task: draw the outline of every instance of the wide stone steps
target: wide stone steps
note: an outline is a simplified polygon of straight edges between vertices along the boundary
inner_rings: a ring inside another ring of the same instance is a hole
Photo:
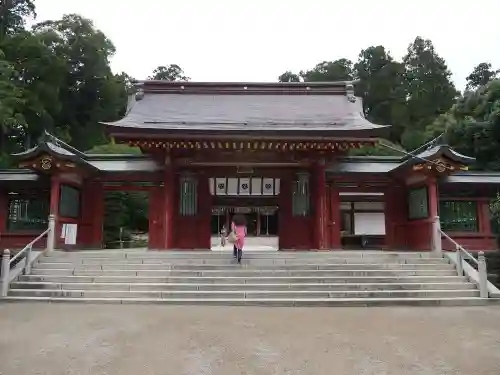
[[[182,260],[192,263],[202,263],[206,261],[212,262],[222,260],[225,264],[231,255],[230,251],[219,252],[213,251],[197,252],[193,251],[175,252],[131,252],[107,251],[105,254],[98,251],[86,251],[84,252],[76,252],[60,253],[49,258],[50,262],[59,261],[65,262],[72,261],[80,262],[78,261],[99,260],[103,261],[110,260],[116,261],[123,260],[146,262],[152,260],[153,262]],[[369,260],[380,259],[398,261],[402,261],[422,259],[435,261],[443,259],[429,253],[389,252],[362,252],[353,251],[349,252],[244,252],[243,263],[250,263],[261,260],[273,260],[279,263],[294,261],[303,262],[310,260],[318,260],[325,261],[331,259],[341,260],[343,262],[351,260],[361,260],[365,259]]]
[[[38,265],[37,269],[64,269],[87,270],[160,270],[219,271],[226,270],[231,271],[235,270],[235,264],[227,264],[227,260],[225,264],[189,264],[167,263],[168,262],[154,264],[142,263],[119,262],[97,263],[91,264],[81,263],[43,262]],[[239,270],[246,270],[250,271],[255,270],[264,271],[268,270],[275,271],[291,271],[295,270],[302,271],[308,270],[319,271],[343,270],[347,268],[358,270],[385,269],[390,270],[392,269],[429,270],[435,269],[440,270],[452,269],[452,264],[442,263],[414,264],[402,263],[389,263],[385,264],[369,263],[345,263],[323,264],[297,264],[275,265],[259,265],[245,264],[237,266]]]
[[[197,277],[166,277],[142,276],[138,277],[130,276],[64,276],[42,275],[29,275],[27,276],[21,276],[19,280],[28,281],[65,282],[70,280],[74,282],[101,283],[112,283],[116,282],[121,283],[129,281],[144,283],[192,283],[196,284],[205,283],[219,284],[223,283],[242,284],[255,283],[266,284],[283,283],[287,284],[294,283],[376,283],[409,282],[419,283],[432,282],[452,282],[465,281],[465,277],[453,276],[406,276],[402,275],[398,276],[348,276],[326,277],[307,276],[299,277],[281,277],[277,276],[271,277]]]
[[[121,291],[243,291],[261,290],[272,291],[301,290],[326,291],[361,290],[369,291],[386,290],[398,290],[402,291],[409,290],[464,290],[469,289],[476,290],[476,286],[463,280],[462,282],[420,283],[416,282],[412,283],[338,283],[334,284],[324,283],[299,283],[289,284],[285,283],[267,284],[259,283],[217,284],[207,283],[203,284],[187,283],[145,283],[135,282],[131,283],[77,282],[67,282],[61,283],[55,282],[33,281],[20,281],[12,283],[12,289],[37,289],[60,290],[98,290]]]
[[[61,298],[39,297],[6,297],[5,302],[32,302],[67,303],[115,304],[140,304],[187,305],[242,306],[288,307],[345,307],[406,306],[481,306],[490,303],[498,304],[498,301],[491,300],[474,297],[425,298],[364,298],[316,299],[310,298],[292,299],[288,298],[280,299],[252,299],[248,298],[234,299],[203,299],[199,298],[193,299],[172,299],[108,298]]]
[[[344,277],[367,276],[383,277],[384,276],[452,276],[456,274],[456,271],[452,269],[438,270],[408,270],[404,269],[384,270],[358,270],[352,269],[325,271],[305,270],[295,270],[291,271],[285,270],[226,270],[220,271],[216,270],[206,271],[185,270],[181,271],[177,270],[134,270],[109,269],[99,270],[73,269],[33,269],[32,276],[44,275],[65,276],[104,276],[171,277],[187,277],[191,278],[196,277],[218,278],[225,277],[291,277]]]
[[[453,266],[445,259],[429,253],[389,252],[374,251],[360,252],[245,252],[243,264],[235,264],[231,252],[145,252],[120,250],[116,251],[56,252],[48,257],[42,257],[29,275],[23,275],[11,284],[8,301],[82,302],[93,303],[154,303],[177,304],[292,306],[332,306],[405,305],[473,305],[485,303],[480,297],[476,286],[457,274]]]
[[[103,290],[61,290],[39,289],[14,289],[9,295],[19,297],[26,296],[49,297],[65,297],[73,298],[77,297],[98,298],[126,298],[179,299],[192,299],[196,298],[209,299],[240,299],[244,298],[259,299],[279,299],[288,298],[292,299],[309,298],[316,299],[339,298],[435,298],[458,297],[479,297],[479,291],[474,289],[460,290],[380,290],[358,291],[354,290],[346,291],[287,290],[277,291],[260,290],[256,291],[152,291],[125,291]]]

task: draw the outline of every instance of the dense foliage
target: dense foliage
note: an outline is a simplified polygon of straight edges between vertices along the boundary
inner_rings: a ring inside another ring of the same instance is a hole
[[[10,167],[9,155],[34,145],[45,129],[80,149],[111,153],[122,147],[119,152],[140,152],[125,146],[110,145],[99,122],[116,120],[125,114],[128,95],[132,92],[131,78],[125,73],[113,74],[109,63],[115,51],[113,43],[87,19],[75,14],[65,15],[62,19],[42,22],[30,29],[26,29],[26,19],[36,17],[35,0],[11,0],[0,2],[0,167]],[[363,97],[365,116],[374,123],[393,125],[387,143],[391,148],[381,146],[356,150],[355,154],[376,155],[398,155],[398,149],[413,149],[443,132],[449,143],[463,153],[477,158],[476,168],[500,169],[500,81],[496,79],[498,72],[487,62],[481,62],[470,71],[465,93],[458,92],[451,79],[451,74],[443,58],[438,54],[430,40],[417,37],[409,45],[406,54],[401,61],[395,60],[384,46],[369,46],[361,51],[356,61],[345,58],[321,62],[308,70],[297,72],[286,71],[277,79],[284,82],[313,81],[360,80],[356,86],[357,94]],[[147,213],[145,200],[142,196],[114,194],[108,201],[108,212],[115,212],[108,221],[111,232],[122,226],[132,229],[143,228]],[[164,80],[190,80],[179,65],[160,65],[149,78]]]

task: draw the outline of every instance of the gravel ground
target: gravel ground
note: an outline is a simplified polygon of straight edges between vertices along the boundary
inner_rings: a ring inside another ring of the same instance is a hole
[[[322,308],[178,307],[151,305],[70,305],[26,304],[0,304],[0,374],[11,375],[47,374],[180,375],[296,374],[355,375],[491,375],[500,374],[500,307],[428,308]]]

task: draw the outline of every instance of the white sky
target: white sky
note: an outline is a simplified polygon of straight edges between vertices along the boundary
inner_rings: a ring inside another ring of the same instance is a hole
[[[447,62],[458,89],[464,89],[465,78],[477,64],[484,61],[491,62],[495,68],[500,68],[500,0],[252,0],[36,0],[38,21],[60,18],[63,14],[76,13],[93,20],[96,27],[102,30],[115,44],[117,51],[111,65],[115,72],[124,71],[135,78],[144,80],[157,65],[179,64],[193,81],[276,81],[278,76],[286,70],[297,71],[310,68],[320,61],[345,57],[355,61],[361,49],[373,45],[385,45],[397,59],[403,56],[409,43],[418,35],[432,40],[438,52]]]

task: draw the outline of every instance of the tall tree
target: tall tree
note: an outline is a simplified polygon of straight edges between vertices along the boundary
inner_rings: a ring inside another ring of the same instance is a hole
[[[451,108],[459,94],[451,80],[451,72],[449,71],[444,59],[438,55],[431,41],[418,37],[409,46],[406,55],[403,60],[406,68],[406,82],[408,93],[408,106],[410,113],[410,120],[413,130],[421,131],[437,117],[446,112]]]
[[[188,81],[191,79],[186,76],[183,70],[178,64],[173,64],[166,66],[159,66],[153,71],[153,75],[148,78],[154,80],[177,81]]]
[[[466,79],[467,79],[467,83],[466,88],[467,90],[476,89],[487,84],[488,82],[497,77],[500,72],[500,70],[493,70],[491,63],[484,62],[477,65],[469,75]]]
[[[373,46],[361,51],[358,60],[354,66],[355,76],[360,80],[356,86],[356,94],[363,98],[364,112],[368,119],[374,123],[392,125],[391,129],[390,140],[399,144],[402,135],[408,123],[408,113],[406,103],[406,92],[404,83],[405,71],[404,65],[395,61],[386,49],[382,46]]]
[[[26,18],[36,16],[34,1],[32,0],[0,0],[0,41],[4,39],[4,37],[18,32],[24,29]]]
[[[300,82],[300,76],[297,74],[290,71],[286,71],[278,77],[278,82]]]
[[[9,61],[5,60],[5,54],[0,49],[0,164],[3,168],[8,165],[8,154],[12,151],[11,144],[18,134],[22,132],[26,124],[23,114],[24,103],[21,89],[15,85],[16,76],[16,72],[13,66]]]
[[[13,82],[21,92],[23,99],[22,113],[27,126],[24,130],[25,145],[28,149],[43,132],[44,129],[54,131],[55,121],[61,109],[60,96],[60,90],[64,82],[63,78],[66,72],[64,60],[52,52],[39,36],[26,31],[22,31],[5,39],[2,44],[7,60],[11,61],[12,67],[16,72],[16,76]]]
[[[447,138],[449,143],[459,151],[467,155],[476,157],[476,167],[481,169],[485,168],[489,169],[500,170],[500,79],[496,79],[489,81],[485,86],[479,87],[476,91],[468,93],[458,101],[452,113],[456,121],[456,125],[448,127],[447,132]]]
[[[96,29],[91,21],[80,16],[72,14],[64,16],[61,20],[44,22],[35,26],[34,31],[48,45],[54,53],[65,61],[66,69],[63,79],[65,84],[60,93],[60,98],[62,109],[57,119],[58,127],[67,129],[72,145],[83,150],[107,141],[100,121],[112,121],[117,119],[124,113],[126,106],[126,89],[122,81],[112,73],[109,64],[109,59],[115,53],[115,48],[111,41],[100,31]]]
[[[347,81],[352,80],[354,75],[353,65],[352,61],[348,59],[343,58],[333,61],[325,61],[318,64],[312,69],[307,71],[301,71],[300,74],[304,81],[308,82]]]

